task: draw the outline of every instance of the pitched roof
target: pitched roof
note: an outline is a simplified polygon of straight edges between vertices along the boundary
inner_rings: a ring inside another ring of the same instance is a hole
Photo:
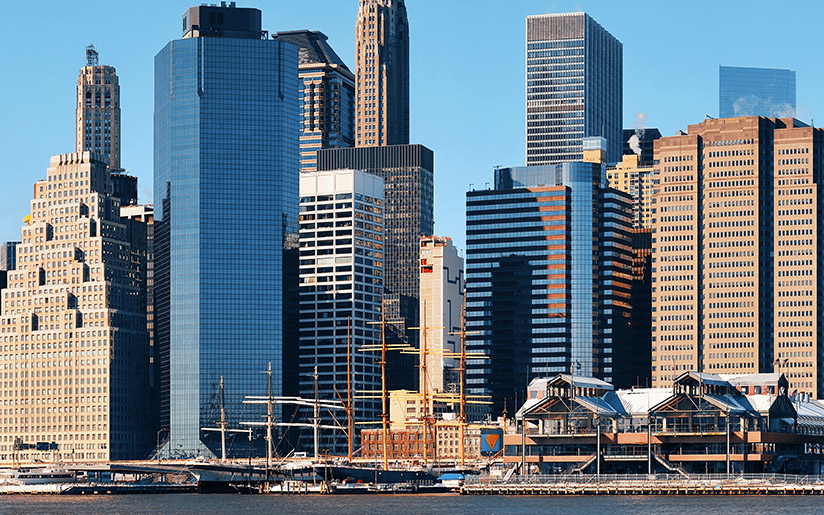
[[[334,64],[340,66],[349,71],[349,69],[338,55],[327,42],[327,36],[319,31],[301,30],[278,32],[273,38],[292,43],[299,47],[299,64],[319,63],[322,64]]]

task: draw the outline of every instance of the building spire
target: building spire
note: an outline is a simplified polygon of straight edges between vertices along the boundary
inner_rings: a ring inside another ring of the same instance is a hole
[[[87,66],[95,66],[99,65],[99,55],[95,48],[93,44],[91,44],[86,47],[86,52]]]

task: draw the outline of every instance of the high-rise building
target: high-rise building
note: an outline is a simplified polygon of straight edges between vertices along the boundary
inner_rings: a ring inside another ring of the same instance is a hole
[[[748,116],[758,116],[784,118],[796,116],[796,71],[783,69],[719,66],[719,117],[724,118]]]
[[[119,215],[119,200],[110,196],[111,180],[105,156],[84,152],[52,156],[46,179],[36,182],[30,215],[25,218],[16,269],[8,273],[8,287],[3,290],[0,311],[4,342],[0,360],[4,381],[0,383],[0,396],[8,407],[0,421],[0,462],[49,460],[51,448],[72,459],[87,462],[142,458],[150,451],[154,437],[144,418],[148,401],[148,350],[145,313],[142,306],[143,285],[135,267],[141,254],[130,246],[131,229]]]
[[[143,298],[149,349],[148,355],[149,363],[149,385],[151,397],[149,411],[151,415],[151,425],[155,433],[161,429],[160,422],[160,360],[155,340],[154,285],[154,211],[152,205],[122,205],[120,211],[121,216],[130,228],[131,242],[132,248],[139,253],[138,260],[135,264],[135,269],[144,285],[144,293]],[[117,175],[112,174],[112,180]],[[165,433],[159,436],[167,436]]]
[[[425,333],[427,349],[426,362],[426,374],[421,370],[419,382],[425,381],[427,392],[458,392],[460,387],[459,368],[459,360],[449,355],[460,351],[460,337],[464,292],[464,273],[463,260],[449,238],[429,236],[420,239],[420,311],[421,331]]]
[[[387,320],[405,320],[407,328],[418,326],[420,284],[418,266],[420,237],[433,234],[434,226],[434,157],[432,151],[421,145],[392,145],[392,146],[331,149],[318,151],[318,170],[355,169],[371,173],[383,178],[385,186],[384,209],[384,304]],[[416,389],[417,377],[412,364],[401,365],[405,356],[397,359],[398,369],[393,370],[389,380],[392,388]],[[417,331],[405,331],[402,324],[387,326],[389,334],[395,337],[405,339],[414,344],[417,340]]]
[[[796,120],[754,117],[709,119],[689,127],[687,133],[658,140],[655,147],[659,183],[655,198],[653,253],[653,312],[652,373],[654,386],[669,386],[677,375],[689,370],[713,373],[784,373],[790,382],[790,389],[822,396],[823,311],[819,304],[824,292],[824,275],[819,264],[824,247],[818,234],[822,221],[821,183],[824,172],[824,129],[812,128]]]
[[[347,399],[348,389],[347,375],[350,371],[355,422],[377,421],[379,412],[377,403],[371,399],[362,399],[364,391],[379,391],[381,383],[380,369],[374,352],[361,350],[366,346],[375,346],[381,342],[381,327],[373,323],[381,319],[381,303],[383,291],[383,235],[384,185],[381,177],[356,170],[330,171],[301,173],[300,182],[300,392],[303,398],[313,398],[315,394],[313,375],[317,369],[319,398],[326,400]],[[326,453],[343,454],[347,452],[347,440],[344,432],[324,430],[319,444]],[[322,425],[334,426],[333,414],[322,413]],[[305,434],[303,449],[311,449],[311,435]]]
[[[609,187],[625,192],[632,197],[633,207],[633,228],[651,228],[652,212],[652,201],[655,185],[655,170],[653,166],[641,164],[639,155],[634,154],[622,155],[622,161],[616,164],[607,166],[607,180]]]
[[[301,119],[300,146],[301,171],[315,171],[317,167],[316,151],[323,148],[338,148],[354,146],[355,77],[328,43],[326,35],[318,31],[299,30],[278,33],[272,38],[298,45],[299,65]]]
[[[467,366],[467,387],[470,394],[492,396],[494,414],[519,406],[530,378],[573,370],[579,374],[632,385],[637,374],[623,362],[633,350],[629,329],[631,310],[631,203],[629,195],[607,187],[603,163],[576,162],[559,164],[496,169],[493,189],[467,192],[466,330],[479,333],[467,336],[468,350],[485,354],[490,360],[470,360]]]
[[[99,64],[99,54],[91,44],[86,49],[87,64],[81,70],[78,78],[76,118],[76,152],[90,151],[107,157],[111,170],[120,170],[121,142],[120,93],[118,76],[114,67]]]
[[[409,28],[404,0],[359,0],[356,39],[356,85],[355,138],[357,146],[405,145],[409,143]]]
[[[582,142],[585,137],[602,136],[608,140],[607,162],[619,162],[623,147],[622,134],[622,44],[585,12],[528,16],[526,22],[526,64],[527,72],[526,95],[526,165],[540,165],[579,161],[583,158]]]
[[[652,166],[654,159],[654,141],[662,136],[658,128],[644,128],[642,129],[623,129],[623,155],[638,155],[639,165]]]
[[[5,271],[14,270],[16,266],[17,247],[20,242],[9,241],[4,243],[0,247],[0,270]]]
[[[125,174],[121,166],[121,121],[119,80],[114,67],[99,64],[99,55],[93,45],[89,45],[86,49],[87,64],[81,69],[78,77],[76,119],[76,152],[91,151],[108,158],[112,179],[111,184],[113,196],[120,198],[120,205],[137,204],[137,177]]]
[[[220,414],[218,391],[221,377],[225,386],[225,409],[229,424],[238,424],[242,412],[245,420],[260,421],[259,414],[242,405],[243,396],[267,394],[267,366],[272,363],[272,394],[297,393],[297,265],[299,180],[298,49],[290,43],[270,39],[261,28],[261,11],[222,4],[218,6],[202,5],[188,9],[183,16],[183,38],[169,43],[155,56],[154,189],[158,201],[154,213],[154,274],[155,338],[161,364],[161,424],[170,434],[164,453],[190,455],[212,451],[219,442],[201,434],[201,427],[213,427]]]

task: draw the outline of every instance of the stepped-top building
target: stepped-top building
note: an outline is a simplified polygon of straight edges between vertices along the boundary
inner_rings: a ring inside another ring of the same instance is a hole
[[[36,182],[30,213],[25,219],[15,270],[8,272],[8,287],[2,291],[0,322],[3,344],[0,354],[2,414],[0,421],[0,462],[53,461],[53,450],[68,458],[90,462],[145,458],[154,438],[146,417],[149,400],[148,347],[143,286],[139,269],[142,251],[131,244],[136,228],[119,216],[119,199],[110,196],[111,180],[105,156],[84,152],[52,156],[46,179]]]

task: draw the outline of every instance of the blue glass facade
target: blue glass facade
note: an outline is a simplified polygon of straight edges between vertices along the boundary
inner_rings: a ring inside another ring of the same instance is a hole
[[[719,117],[724,118],[746,116],[759,116],[783,118],[795,117],[796,105],[796,72],[788,69],[777,69],[719,66]]]
[[[156,333],[161,362],[161,423],[170,433],[169,454],[191,455],[206,452],[200,427],[214,427],[219,411],[217,391],[220,377],[224,376],[226,408],[232,426],[242,419],[260,421],[257,412],[242,406],[243,395],[265,395],[267,390],[266,363],[272,362],[274,395],[284,390],[284,359],[296,359],[290,348],[295,344],[285,327],[286,320],[295,320],[285,311],[298,304],[283,297],[297,293],[298,145],[298,51],[293,44],[256,37],[193,37],[171,41],[155,57],[155,110],[154,191],[161,208],[155,211]]]
[[[605,186],[605,167],[600,164],[576,162],[553,165],[496,169],[495,189],[467,192],[467,330],[480,332],[468,337],[468,350],[486,353],[488,360],[470,360],[467,367],[467,385],[470,393],[492,395],[494,413],[499,413],[505,406],[517,406],[530,379],[568,371],[572,363],[578,373],[613,381],[613,358],[630,344],[629,331],[632,246],[631,242],[632,212],[630,196]]]
[[[583,158],[582,139],[591,136],[603,136],[608,140],[607,162],[619,162],[622,150],[622,44],[585,12],[527,16],[526,91],[526,114],[527,124],[526,165],[539,165],[578,161]]]

